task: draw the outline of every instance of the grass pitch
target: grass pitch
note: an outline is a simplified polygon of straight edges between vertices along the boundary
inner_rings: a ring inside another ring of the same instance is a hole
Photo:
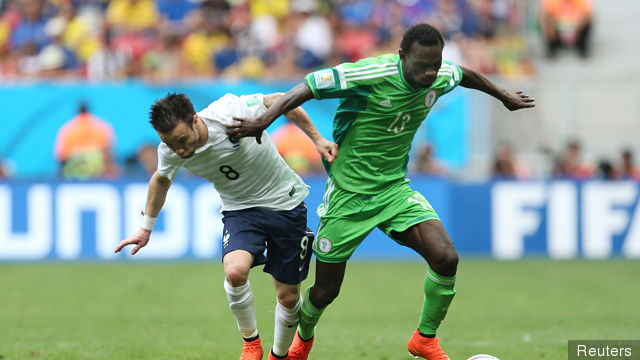
[[[221,264],[199,263],[137,263],[75,264],[0,264],[0,359],[209,359],[234,360],[239,357],[241,341],[234,319],[229,311],[222,285],[223,277]],[[640,339],[638,302],[640,289],[637,285],[640,262],[620,260],[602,261],[564,261],[530,260],[511,262],[471,259],[462,259],[459,269],[456,296],[438,335],[442,346],[454,360],[465,359],[475,353],[490,353],[502,359],[566,359],[568,339]],[[409,359],[405,344],[417,324],[423,297],[422,286],[426,268],[422,263],[356,262],[349,264],[341,295],[326,311],[317,328],[317,339],[309,360],[341,359]],[[275,297],[270,276],[254,269],[251,279],[254,290],[259,327],[265,351],[271,346]]]

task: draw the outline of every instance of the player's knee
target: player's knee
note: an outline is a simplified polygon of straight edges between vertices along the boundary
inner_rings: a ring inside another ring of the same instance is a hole
[[[327,284],[323,286],[314,285],[315,294],[314,298],[312,302],[316,307],[323,308],[330,304],[334,299],[338,297],[340,290],[340,284]]]
[[[278,301],[281,305],[287,308],[291,309],[295,307],[299,300],[299,293],[285,292],[279,292],[277,295]]]
[[[459,257],[457,252],[453,246],[449,246],[444,249],[438,253],[430,263],[431,268],[438,274],[444,276],[452,276],[456,274]]]
[[[227,281],[231,286],[236,287],[246,284],[248,279],[249,269],[246,269],[240,266],[236,266],[230,265],[232,266],[225,266],[225,276]]]

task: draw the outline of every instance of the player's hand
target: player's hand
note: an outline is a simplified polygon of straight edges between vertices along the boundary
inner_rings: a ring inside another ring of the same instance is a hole
[[[115,253],[120,252],[125,246],[130,245],[137,245],[131,250],[131,255],[135,255],[142,247],[146,246],[150,238],[151,231],[146,229],[140,228],[136,233],[128,237],[120,242],[115,249]]]
[[[530,108],[535,106],[535,99],[526,94],[522,91],[517,91],[513,93],[507,91],[506,96],[502,101],[505,107],[511,111],[512,111],[524,108]]]
[[[266,128],[260,120],[259,118],[251,117],[247,118],[237,117],[232,117],[238,123],[231,125],[226,125],[226,134],[232,138],[237,139],[244,137],[254,136],[259,145],[261,143],[262,131]]]
[[[332,164],[335,159],[337,158],[338,154],[338,145],[324,138],[323,138],[316,143],[316,149],[329,164]]]

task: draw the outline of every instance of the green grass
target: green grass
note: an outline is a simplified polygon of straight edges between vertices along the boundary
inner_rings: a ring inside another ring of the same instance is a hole
[[[239,357],[241,339],[228,307],[222,284],[222,268],[219,264],[197,263],[114,263],[108,264],[0,264],[0,359],[214,359],[233,360]],[[477,353],[489,353],[504,359],[566,359],[568,339],[638,339],[640,289],[637,285],[640,262],[619,260],[605,261],[564,261],[530,260],[515,262],[501,262],[474,259],[461,261],[457,286],[457,295],[439,332],[440,343],[454,360],[460,360]],[[406,342],[417,324],[423,297],[422,286],[425,269],[422,263],[375,263],[355,262],[349,264],[341,295],[326,311],[317,328],[317,338],[310,360],[333,359],[407,359]],[[265,349],[271,346],[275,297],[270,278],[259,270],[254,270],[251,280],[255,292],[259,326]]]

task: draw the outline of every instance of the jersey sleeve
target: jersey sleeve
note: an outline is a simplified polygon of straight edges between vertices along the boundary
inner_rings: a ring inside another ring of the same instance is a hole
[[[306,83],[312,91],[314,98],[319,99],[343,97],[345,92],[340,83],[340,78],[337,69],[334,67],[316,71],[308,74],[305,78]]]
[[[447,61],[443,61],[440,69],[437,75],[442,75],[448,77],[448,81],[446,86],[443,91],[443,95],[451,91],[460,84],[463,75],[461,70],[459,66]]]
[[[256,117],[262,114],[266,111],[266,107],[264,104],[264,95],[260,93],[256,94],[248,95],[243,95],[239,97],[240,105],[241,116],[246,117]]]
[[[380,82],[385,81],[385,76],[394,75],[398,73],[398,61],[397,56],[389,55],[385,55],[377,58],[368,58],[362,59],[354,63],[344,63],[337,66],[316,71],[309,74],[305,77],[305,82],[310,88],[313,94],[316,99],[335,98],[341,98],[360,93],[369,93],[372,86]]]
[[[185,161],[178,156],[165,144],[161,143],[158,147],[158,160],[157,173],[162,176],[171,180],[175,178],[180,168]]]
[[[237,96],[233,94],[228,93],[212,103],[206,108],[196,113],[200,116],[222,125],[230,125],[235,123],[232,117],[257,117],[266,111],[263,94],[257,94]]]

